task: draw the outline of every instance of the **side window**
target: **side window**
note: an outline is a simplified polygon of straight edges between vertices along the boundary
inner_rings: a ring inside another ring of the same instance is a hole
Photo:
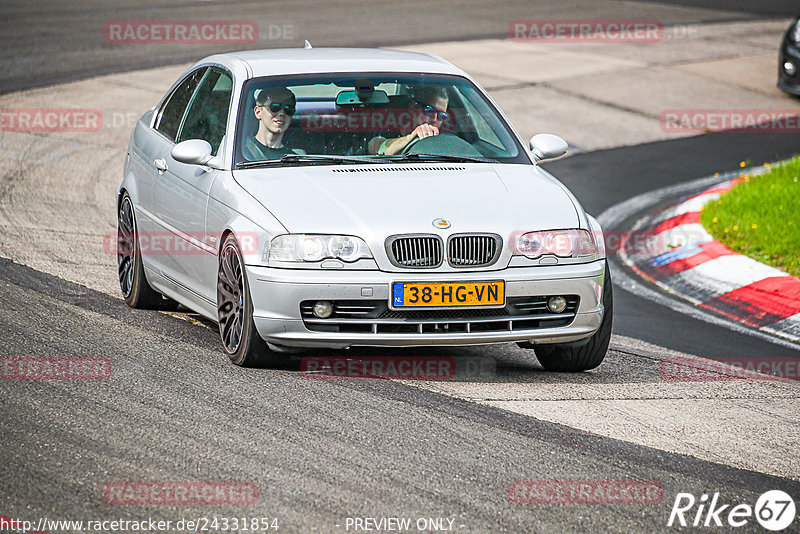
[[[205,67],[196,70],[192,73],[177,86],[160,111],[155,128],[165,136],[171,140],[175,140],[183,116],[191,97],[207,69]]]
[[[221,69],[212,66],[200,84],[189,106],[178,135],[177,142],[192,139],[200,139],[208,141],[212,147],[212,153],[216,155],[222,139],[225,134],[232,91],[232,80],[229,74]]]

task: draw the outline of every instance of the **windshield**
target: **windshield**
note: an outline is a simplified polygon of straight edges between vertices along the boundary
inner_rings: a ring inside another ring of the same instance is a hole
[[[236,164],[240,167],[251,166],[262,161],[271,161],[276,164],[335,162],[358,163],[375,159],[405,161],[460,159],[467,161],[494,161],[530,164],[518,142],[503,119],[476,87],[465,78],[446,75],[379,73],[375,74],[324,74],[266,77],[249,80],[244,87],[237,123]]]

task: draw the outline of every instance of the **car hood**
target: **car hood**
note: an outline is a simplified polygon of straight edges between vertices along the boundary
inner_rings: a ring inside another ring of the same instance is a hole
[[[327,165],[245,169],[234,171],[235,180],[262,204],[292,233],[319,233],[353,235],[365,239],[375,253],[390,235],[420,233],[441,235],[445,240],[449,234],[469,232],[495,233],[507,240],[510,235],[522,231],[581,227],[580,207],[562,185],[539,167],[531,164],[455,164]],[[439,217],[451,223],[448,229],[437,228],[432,224]]]

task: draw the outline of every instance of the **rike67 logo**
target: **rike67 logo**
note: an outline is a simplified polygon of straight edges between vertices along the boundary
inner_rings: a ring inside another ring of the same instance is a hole
[[[698,499],[690,493],[678,493],[671,511],[667,526],[694,527],[740,527],[751,525],[744,531],[753,532],[753,527],[751,522],[753,518],[765,529],[776,532],[785,530],[793,524],[796,514],[796,505],[791,496],[781,490],[770,490],[759,496],[754,506],[744,503],[734,505],[721,503],[719,492],[714,493],[709,501],[709,494],[704,494]]]

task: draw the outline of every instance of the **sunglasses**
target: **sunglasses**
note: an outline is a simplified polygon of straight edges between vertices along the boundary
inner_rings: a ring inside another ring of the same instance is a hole
[[[260,107],[267,108],[271,113],[275,114],[279,113],[282,108],[287,115],[291,116],[295,114],[296,109],[294,105],[290,104],[284,104],[277,102],[271,102],[273,103],[259,105]]]
[[[448,119],[449,115],[447,112],[438,110],[430,105],[422,105],[421,103],[423,113],[428,116],[435,117],[435,119],[441,122],[445,122]]]

